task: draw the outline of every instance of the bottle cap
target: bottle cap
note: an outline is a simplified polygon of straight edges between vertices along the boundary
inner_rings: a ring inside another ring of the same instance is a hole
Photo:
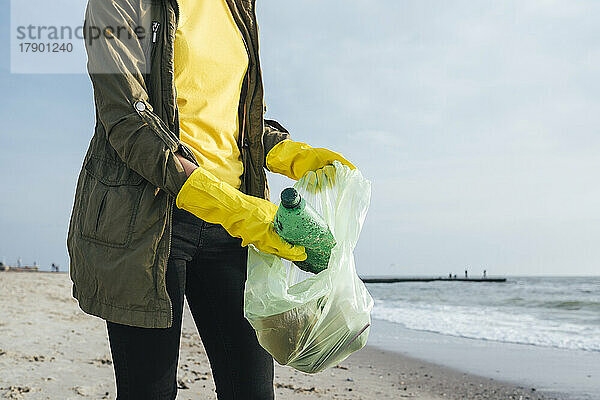
[[[301,199],[300,195],[296,189],[290,187],[285,189],[281,193],[281,203],[284,207],[289,209],[297,207],[300,203]]]

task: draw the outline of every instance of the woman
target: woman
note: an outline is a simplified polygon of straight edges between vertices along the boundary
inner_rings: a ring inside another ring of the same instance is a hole
[[[288,132],[275,121],[263,119],[263,91],[258,50],[258,35],[253,0],[150,0],[89,0],[86,14],[85,41],[96,109],[96,127],[78,181],[68,237],[73,294],[84,312],[106,319],[119,399],[175,399],[177,391],[176,377],[184,295],[187,299],[210,362],[219,399],[273,399],[273,358],[258,344],[255,333],[243,315],[243,298],[248,244],[291,261],[306,259],[305,249],[285,243],[274,231],[271,223],[277,207],[269,202],[265,168],[294,179],[338,160],[352,167],[340,154],[291,141]]]

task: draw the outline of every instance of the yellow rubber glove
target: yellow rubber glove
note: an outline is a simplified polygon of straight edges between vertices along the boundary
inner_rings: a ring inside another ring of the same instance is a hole
[[[304,261],[307,256],[303,246],[293,246],[282,239],[275,231],[273,221],[278,207],[269,201],[245,194],[226,183],[221,181],[208,171],[203,168],[197,168],[191,174],[182,187],[176,198],[177,207],[184,209],[207,222],[221,224],[231,236],[242,238],[242,246],[246,246],[250,243],[263,252],[293,261]]]
[[[287,139],[280,142],[269,151],[266,157],[266,167],[272,172],[282,174],[292,179],[297,180],[301,179],[307,171],[315,171],[333,163],[333,161],[339,161],[352,169],[356,168],[352,163],[347,160],[340,154],[324,148],[313,148],[305,143],[295,142]],[[322,172],[327,173],[327,171]]]
[[[311,192],[318,192],[326,188],[335,186],[336,168],[332,165],[327,165],[315,171],[310,171],[305,174],[304,179],[306,180],[306,184],[305,189]]]

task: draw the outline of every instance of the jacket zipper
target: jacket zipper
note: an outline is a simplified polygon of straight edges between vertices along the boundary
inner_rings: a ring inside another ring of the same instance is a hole
[[[250,67],[251,57],[249,48],[242,32],[238,27],[239,32],[245,47],[248,59],[248,65],[245,76],[246,84],[246,94],[243,100],[243,108],[242,125],[239,133],[241,146],[240,147],[240,154],[242,158],[243,169],[244,169],[242,186],[244,187],[244,192],[248,191],[248,187],[247,180],[249,175],[246,169],[246,162],[248,156],[244,154],[245,151],[249,151],[249,140],[246,136],[247,125],[249,120],[247,103],[250,92]]]
[[[266,175],[263,166],[260,170],[258,177],[260,187],[265,187],[264,191],[268,198],[268,188],[266,180]],[[252,3],[253,10],[252,15],[254,26],[258,27],[255,9],[255,1],[253,0]],[[258,74],[260,67],[260,61],[258,51],[256,57],[256,62],[257,76],[262,76],[262,74]],[[263,102],[261,105],[261,113],[264,121],[264,96],[263,98]],[[254,93],[257,87],[254,87],[251,94],[250,103],[251,104],[254,98]],[[261,144],[263,142],[264,129],[260,134],[261,140]],[[257,40],[257,50],[259,45],[258,40],[258,28],[256,32]],[[263,146],[263,153],[264,151],[264,144]],[[265,154],[263,154],[264,159]]]
[[[172,243],[172,236],[173,224],[172,224],[174,209],[176,206],[176,199],[174,196],[171,202],[171,211],[169,215],[169,219],[168,223],[170,228],[169,231],[169,238],[167,256],[167,266],[165,266],[164,280],[165,284],[165,291],[166,289],[166,271],[168,267],[168,263],[171,251]],[[176,29],[179,21],[180,13],[178,1],[174,0],[173,2],[176,19],[175,29]],[[167,297],[170,301],[170,320],[169,325],[172,326],[173,324],[173,308],[172,301],[169,297],[167,291]],[[161,24],[157,21],[156,29],[154,23],[153,26],[153,41],[155,33],[154,30],[155,28],[157,34]],[[163,12],[165,16],[167,12],[167,8],[165,2],[163,2]]]
[[[165,268],[164,278],[165,286],[166,291],[166,270],[167,270],[172,246],[173,216],[174,210],[176,206],[176,199],[177,198],[173,197],[171,203],[171,211],[169,215],[169,219],[168,223],[170,228],[169,231],[169,238],[167,256],[167,264]],[[172,3],[174,6],[175,15],[176,19],[175,24],[175,29],[177,29],[178,24],[180,16],[179,13],[180,13],[178,1],[176,0],[172,1]],[[167,291],[167,298],[169,299],[170,311],[170,320],[169,324],[172,328],[173,324],[173,306],[172,301],[169,297]],[[167,8],[165,2],[163,2],[163,11],[165,16],[167,12]],[[156,29],[158,30],[160,27],[160,22]],[[176,103],[174,107],[177,107]]]
[[[171,207],[168,224],[169,228],[169,238],[167,255],[165,268],[164,273],[165,290],[166,292],[167,277],[166,275],[171,251],[172,243],[172,235],[173,225],[172,223],[175,204],[175,198],[173,198],[171,202]],[[169,302],[170,309],[169,320],[169,326],[172,327],[173,325],[173,307],[172,300],[169,296],[167,291],[167,298]],[[155,26],[153,23],[153,40],[157,39],[157,35],[160,28],[160,24],[158,21]],[[167,16],[167,8],[165,2],[163,2],[163,16]],[[177,1],[175,1],[176,8],[176,23],[178,20],[178,16],[179,10]]]
[[[158,40],[158,35],[160,28],[160,22],[156,21],[152,21],[151,26],[152,35],[151,39],[150,48],[150,52],[148,60],[149,65],[146,71],[146,85],[149,94],[151,91],[151,82],[150,77],[151,79],[152,62],[154,58],[156,48],[156,44]]]
[[[169,220],[167,222],[169,228],[168,249],[167,248],[166,264],[164,269],[163,278],[165,291],[167,295],[167,299],[169,303],[170,310],[169,319],[169,326],[173,326],[173,305],[171,300],[166,289],[167,279],[166,274],[168,266],[171,251],[172,237],[172,231],[173,227],[172,224],[173,212],[175,204],[175,198],[173,198],[171,202],[171,208],[169,216]],[[160,27],[161,25],[159,21],[153,21],[151,26],[152,34],[152,47],[150,59],[152,63],[153,58],[154,59],[157,46],[156,43],[158,42],[159,38]],[[163,2],[163,17],[167,12],[165,2]]]
[[[152,43],[156,43],[158,39],[158,34],[160,27],[160,22],[156,21],[153,21],[152,24]]]
[[[173,198],[171,204],[171,211],[169,215],[169,219],[168,223],[170,228],[169,231],[169,240],[167,256],[167,264],[165,267],[164,279],[165,285],[165,291],[166,289],[166,271],[168,267],[169,259],[171,251],[172,241],[172,235],[173,225],[172,223],[175,204],[175,198]],[[170,301],[169,300],[170,308],[170,320],[169,324],[172,328],[173,322],[173,308],[172,301],[169,297],[167,291],[167,297]]]

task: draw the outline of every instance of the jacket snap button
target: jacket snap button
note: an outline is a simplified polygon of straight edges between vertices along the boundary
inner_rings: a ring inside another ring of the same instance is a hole
[[[146,108],[145,102],[139,101],[135,103],[135,108],[140,112],[145,110]]]

